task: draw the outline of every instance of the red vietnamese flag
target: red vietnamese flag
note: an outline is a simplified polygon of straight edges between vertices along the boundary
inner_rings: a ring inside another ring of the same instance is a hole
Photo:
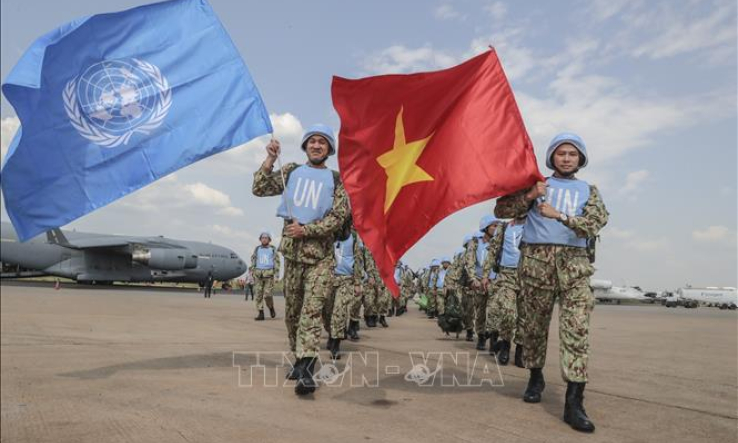
[[[512,92],[496,54],[491,50],[457,66],[441,71],[403,75],[386,75],[354,80],[334,77],[332,87],[333,104],[341,119],[338,159],[342,179],[350,199],[356,229],[373,255],[383,279],[395,297],[399,291],[393,278],[395,265],[399,258],[443,218],[465,207],[528,187],[543,178],[537,167],[535,156]]]

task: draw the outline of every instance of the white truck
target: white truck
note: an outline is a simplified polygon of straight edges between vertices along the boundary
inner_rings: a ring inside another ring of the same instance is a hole
[[[680,305],[687,307],[696,307],[700,305],[717,307],[721,309],[736,309],[738,306],[738,291],[732,287],[708,287],[702,288],[684,287],[678,289],[673,293],[666,297],[664,305],[667,307],[675,307]]]

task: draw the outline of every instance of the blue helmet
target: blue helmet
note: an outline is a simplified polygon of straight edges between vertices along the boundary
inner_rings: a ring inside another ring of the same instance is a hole
[[[481,231],[477,231],[473,234],[473,238],[480,238],[484,237],[484,233]]]
[[[445,257],[442,257],[441,262],[442,263],[446,262],[448,263],[452,263],[451,259],[447,256],[443,256]]]
[[[464,237],[462,245],[464,247],[472,240],[473,236],[472,234],[469,234]]]
[[[332,128],[326,125],[322,124],[315,124],[308,128],[302,138],[301,145],[302,151],[306,150],[306,143],[311,136],[315,135],[319,135],[323,137],[328,141],[329,145],[329,151],[328,156],[336,154],[336,144]]]
[[[551,159],[556,149],[561,145],[567,143],[571,144],[578,150],[581,155],[582,159],[579,166],[581,168],[587,166],[588,162],[588,157],[584,141],[577,135],[573,133],[568,133],[564,132],[557,135],[552,139],[546,152],[546,166],[550,169],[554,169],[553,163]]]
[[[497,222],[498,220],[494,215],[490,214],[489,214],[482,217],[479,224],[479,231],[483,233],[486,229],[486,228],[493,224]]]
[[[441,265],[441,263],[439,259],[435,258],[431,261],[430,267],[437,267]]]
[[[264,231],[260,233],[259,238],[260,239],[265,236],[272,240],[272,238],[271,234],[267,231]]]

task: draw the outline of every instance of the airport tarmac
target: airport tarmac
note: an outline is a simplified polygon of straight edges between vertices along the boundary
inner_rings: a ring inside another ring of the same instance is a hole
[[[284,351],[287,345],[281,296],[275,299],[279,318],[256,323],[254,302],[244,302],[242,295],[218,293],[209,300],[192,291],[130,290],[64,285],[59,291],[47,286],[7,285],[0,286],[1,313],[0,354],[2,442],[197,442],[270,441],[329,442],[333,441],[448,442],[731,442],[738,438],[738,312],[707,308],[669,309],[659,306],[596,306],[592,320],[590,382],[584,395],[587,412],[598,428],[593,435],[577,433],[562,421],[565,385],[559,374],[557,322],[552,323],[543,403],[529,406],[520,399],[527,380],[527,371],[509,365],[498,370],[485,352],[476,359],[472,343],[444,337],[435,323],[422,317],[414,305],[406,316],[389,319],[390,328],[361,329],[359,343],[343,342],[342,350],[353,351],[351,373],[365,376],[367,386],[353,386],[348,382],[322,387],[312,396],[296,398],[292,385],[264,386],[255,355],[260,350],[267,366],[278,360],[266,352]],[[428,368],[443,361],[441,376],[422,385],[407,376],[417,362],[408,352],[429,352]],[[355,356],[376,352],[377,359],[362,365]],[[465,352],[471,353],[470,366],[464,363]],[[458,357],[458,365],[450,364],[449,355]],[[453,380],[465,386],[442,386]],[[336,365],[342,370],[346,357]]]

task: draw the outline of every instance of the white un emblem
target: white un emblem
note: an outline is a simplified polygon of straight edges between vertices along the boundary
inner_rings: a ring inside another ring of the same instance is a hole
[[[64,89],[63,94],[64,105],[71,124],[83,137],[101,146],[110,148],[128,143],[134,133],[148,134],[162,123],[172,105],[172,93],[167,80],[156,66],[138,59],[131,59],[130,61],[116,60],[99,62],[87,68],[81,75],[70,80]]]

